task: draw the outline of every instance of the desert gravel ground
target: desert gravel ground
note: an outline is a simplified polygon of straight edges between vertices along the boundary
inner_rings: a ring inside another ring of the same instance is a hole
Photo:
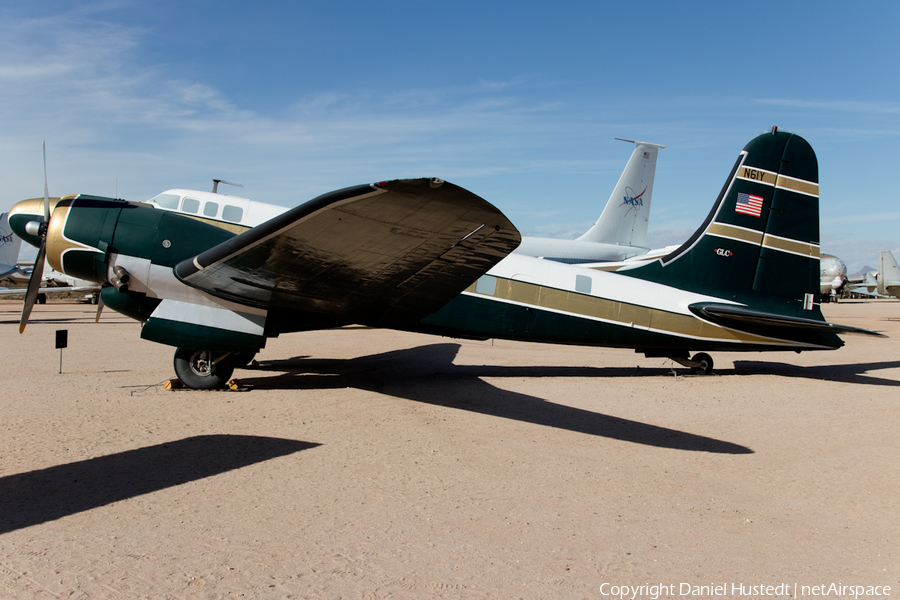
[[[143,598],[166,599],[261,598],[602,598],[615,586],[672,585],[667,597],[733,597],[731,585],[820,585],[892,586],[891,596],[900,598],[900,300],[854,301],[822,307],[830,321],[883,331],[888,339],[845,336],[846,347],[830,353],[715,353],[716,375],[696,376],[664,359],[648,359],[631,351],[459,340],[360,328],[296,334],[272,340],[259,355],[260,368],[235,371],[244,387],[237,391],[203,392],[163,389],[172,372],[172,348],[139,340],[140,325],[109,311],[94,325],[94,307],[62,301],[36,307],[25,335],[18,335],[19,301],[0,301],[0,340],[5,378],[0,399],[0,598]],[[728,585],[728,595],[682,594],[682,586]],[[54,348],[54,331],[68,329],[68,347],[62,354]]]

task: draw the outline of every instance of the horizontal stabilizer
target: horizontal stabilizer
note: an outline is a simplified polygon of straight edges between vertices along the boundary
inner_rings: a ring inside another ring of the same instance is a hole
[[[690,304],[690,309],[694,314],[724,326],[755,333],[763,333],[767,330],[779,330],[783,336],[785,330],[793,330],[799,333],[809,333],[862,334],[880,337],[886,337],[885,335],[869,330],[812,319],[782,315],[753,310],[743,306],[709,303]]]

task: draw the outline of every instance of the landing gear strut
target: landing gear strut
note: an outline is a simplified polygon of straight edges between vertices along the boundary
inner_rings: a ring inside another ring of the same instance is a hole
[[[701,352],[696,354],[690,359],[679,357],[669,357],[674,361],[684,366],[690,368],[695,374],[712,374],[714,363],[712,358],[710,355]]]

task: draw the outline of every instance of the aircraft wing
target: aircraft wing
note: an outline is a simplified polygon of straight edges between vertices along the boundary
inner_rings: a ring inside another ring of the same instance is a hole
[[[263,308],[282,308],[322,314],[355,323],[398,326],[413,324],[449,301],[518,246],[522,236],[498,209],[469,191],[439,179],[413,179],[350,187],[320,196],[175,266],[175,274],[182,282],[226,300]]]

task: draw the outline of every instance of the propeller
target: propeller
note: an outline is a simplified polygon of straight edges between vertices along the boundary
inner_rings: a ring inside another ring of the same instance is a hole
[[[43,147],[44,177],[44,202],[43,221],[39,223],[35,221],[29,222],[26,226],[26,231],[33,235],[37,235],[42,239],[29,281],[25,297],[19,328],[19,333],[23,333],[38,295],[42,279],[46,252],[46,238],[50,220],[49,197],[47,178],[46,143],[44,140]]]
[[[99,323],[100,318],[102,311],[104,307],[104,303],[102,297],[99,290],[96,292],[98,301],[97,304],[97,310],[95,318],[95,323]]]

